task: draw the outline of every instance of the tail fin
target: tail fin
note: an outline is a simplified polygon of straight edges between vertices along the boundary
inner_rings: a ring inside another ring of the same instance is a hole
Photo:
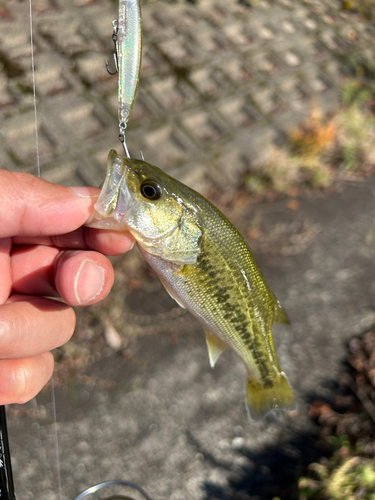
[[[279,376],[273,380],[273,384],[269,387],[263,387],[261,383],[249,377],[247,378],[246,393],[246,404],[248,415],[251,420],[260,420],[270,411],[275,408],[278,408],[282,410],[289,411],[296,409],[296,404],[293,392],[290,386],[287,378],[284,372],[280,372]]]

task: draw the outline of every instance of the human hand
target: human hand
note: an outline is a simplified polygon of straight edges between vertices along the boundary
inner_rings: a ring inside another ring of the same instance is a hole
[[[51,184],[28,174],[0,171],[0,404],[23,403],[35,396],[50,378],[53,370],[53,357],[49,351],[67,342],[73,333],[75,325],[75,315],[70,305],[86,305],[98,302],[109,293],[114,279],[114,273],[110,262],[104,255],[118,255],[131,249],[135,241],[129,233],[120,233],[82,227],[92,212],[99,190],[92,188],[68,188]],[[50,299],[43,297],[61,297],[65,303]]]

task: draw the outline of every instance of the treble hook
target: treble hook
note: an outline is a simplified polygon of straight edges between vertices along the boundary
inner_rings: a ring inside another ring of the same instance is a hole
[[[131,158],[130,155],[129,151],[127,147],[125,135],[125,133],[120,133],[118,137],[118,138],[121,143],[125,153],[126,157],[130,159]]]
[[[113,55],[114,58],[115,70],[114,72],[111,72],[109,68],[109,63],[107,59],[106,63],[106,67],[108,74],[112,76],[119,72],[118,48],[117,46],[118,34],[118,20],[116,19],[112,21],[113,30],[112,39],[114,43],[115,51]]]

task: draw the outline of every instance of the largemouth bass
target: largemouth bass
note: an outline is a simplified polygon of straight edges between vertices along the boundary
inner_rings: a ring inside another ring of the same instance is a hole
[[[144,257],[156,272],[167,290],[179,305],[190,311],[200,322],[205,330],[210,362],[212,368],[226,347],[231,347],[244,363],[247,370],[246,401],[249,417],[254,420],[259,420],[275,407],[284,410],[295,410],[295,399],[285,374],[279,367],[274,349],[271,330],[272,325],[279,322],[288,323],[284,311],[262,275],[248,246],[241,235],[219,210],[201,195],[166,174],[162,170],[143,161],[119,157],[112,149],[108,157],[108,170],[93,218],[88,224],[92,227],[131,231],[134,236]]]

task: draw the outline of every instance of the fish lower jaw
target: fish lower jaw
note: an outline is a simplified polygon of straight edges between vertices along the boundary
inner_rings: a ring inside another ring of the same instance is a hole
[[[85,224],[86,227],[101,229],[112,230],[120,232],[127,231],[128,229],[126,225],[121,221],[117,221],[114,217],[110,216],[101,216],[97,213],[93,213]]]

